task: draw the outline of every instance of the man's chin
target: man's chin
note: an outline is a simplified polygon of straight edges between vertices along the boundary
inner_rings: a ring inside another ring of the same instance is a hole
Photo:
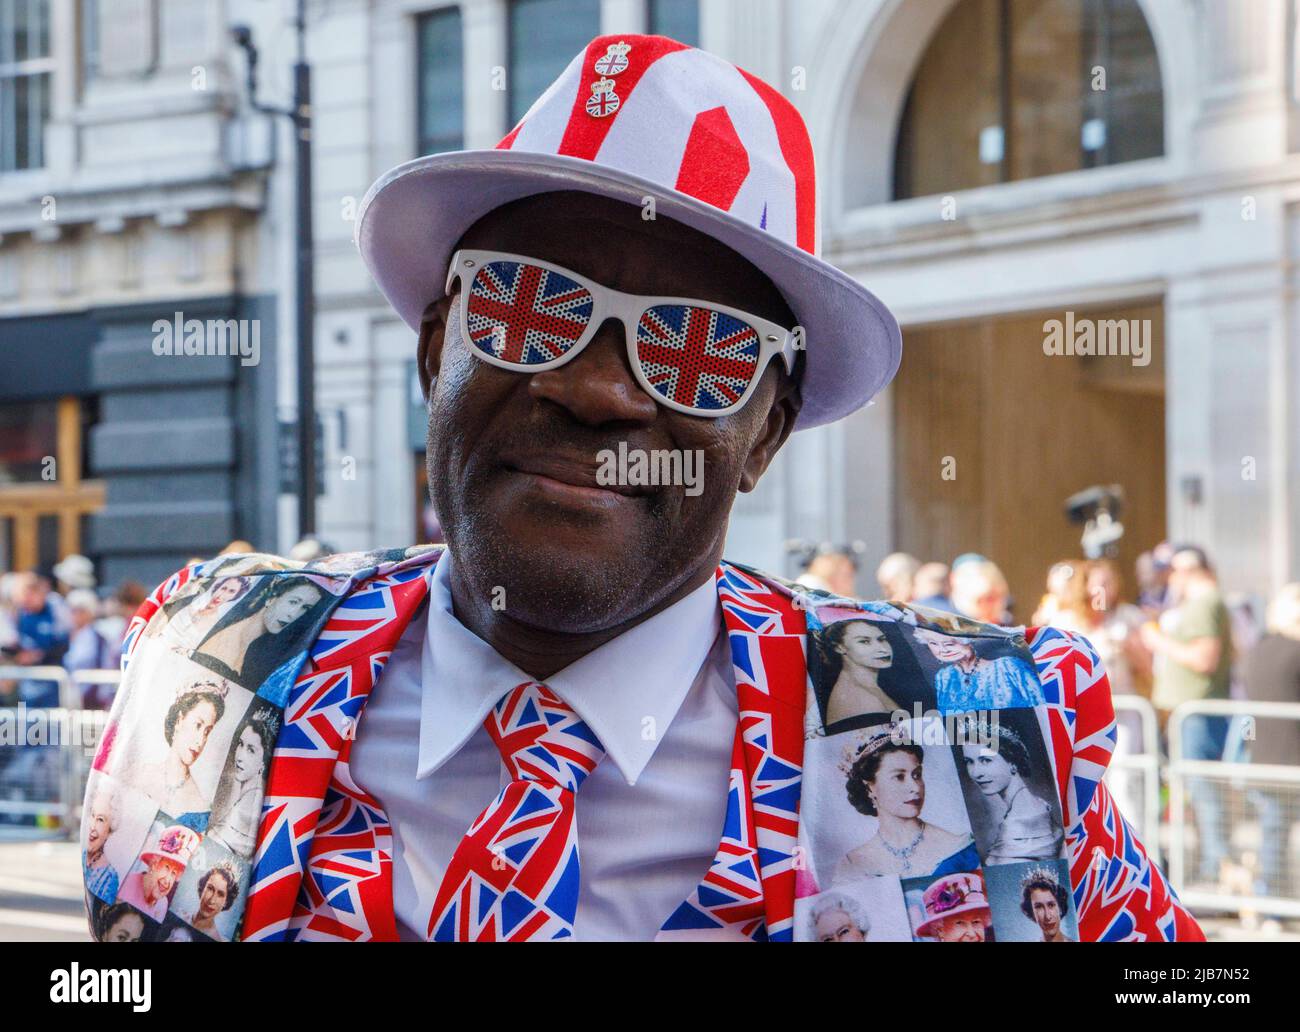
[[[497,534],[469,534],[463,542],[448,535],[454,563],[465,571],[465,581],[483,596],[483,602],[510,619],[534,628],[571,633],[595,632],[616,626],[643,609],[635,550],[629,547],[611,555],[607,538],[597,550],[590,533],[559,526],[549,535],[507,543]]]

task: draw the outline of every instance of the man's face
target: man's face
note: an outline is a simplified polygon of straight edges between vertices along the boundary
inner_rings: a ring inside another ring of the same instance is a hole
[[[608,320],[578,357],[561,367],[531,375],[497,368],[471,355],[448,297],[436,304],[421,336],[421,366],[430,383],[428,453],[430,493],[464,584],[484,599],[500,597],[507,615],[535,628],[580,632],[612,629],[654,606],[718,560],[735,491],[751,490],[792,427],[797,403],[773,361],[744,410],[718,419],[680,414],[657,403],[635,380],[628,360],[623,325]],[[546,260],[624,292],[698,298],[731,306],[792,328],[795,322],[776,289],[750,264],[712,239],[666,218],[643,220],[640,207],[568,191],[525,199],[488,214],[463,237],[459,246],[502,251]],[[601,487],[595,477],[605,450],[617,454],[622,441],[629,452],[671,450],[703,456],[702,491],[688,496],[684,485]]]

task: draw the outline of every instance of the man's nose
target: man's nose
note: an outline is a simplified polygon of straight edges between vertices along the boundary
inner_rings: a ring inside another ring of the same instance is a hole
[[[629,362],[623,324],[616,319],[607,319],[580,355],[562,366],[535,374],[531,377],[529,388],[532,397],[537,400],[545,399],[565,408],[580,422],[594,426],[615,422],[652,423],[656,417],[658,405],[641,387],[635,378]]]

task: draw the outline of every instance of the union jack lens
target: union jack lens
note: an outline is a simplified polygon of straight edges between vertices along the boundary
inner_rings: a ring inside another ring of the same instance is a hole
[[[760,370],[761,346],[758,330],[743,319],[705,305],[649,302],[636,321],[634,345],[628,355],[638,368],[638,379],[660,401],[700,415],[722,415],[738,407]],[[587,340],[596,305],[590,289],[564,273],[535,264],[508,260],[485,261],[475,273],[466,298],[466,330],[471,344],[483,354],[521,371],[560,363]]]
[[[731,315],[702,306],[669,304],[650,307],[642,314],[637,327],[635,356],[650,387],[664,398],[700,412],[717,413],[731,409],[741,401],[758,372],[761,347],[758,332],[746,322]]]
[[[491,261],[483,264],[475,274],[468,296],[466,314],[467,330],[471,343],[485,353],[501,361],[524,367],[541,365],[563,357],[576,345],[590,324],[593,312],[593,297],[587,289],[569,277],[536,265],[510,261]]]

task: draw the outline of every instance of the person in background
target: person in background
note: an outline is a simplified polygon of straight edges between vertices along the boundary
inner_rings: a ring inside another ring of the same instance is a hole
[[[70,592],[66,599],[72,622],[68,649],[63,658],[63,667],[71,673],[83,670],[117,669],[120,648],[99,630],[97,623],[100,607],[99,599],[92,590],[80,588]],[[82,684],[82,706],[87,709],[109,709],[116,685],[104,683]]]
[[[1012,618],[1008,607],[1009,589],[1006,579],[995,563],[982,556],[969,553],[954,561],[951,577],[951,601],[956,612],[971,619],[1002,625],[1011,624]]]
[[[1267,611],[1267,632],[1246,656],[1243,665],[1243,680],[1246,698],[1253,702],[1277,702],[1300,703],[1300,583],[1290,583],[1279,590]],[[1281,793],[1272,787],[1262,786],[1249,789],[1247,795],[1259,818],[1261,842],[1254,889],[1258,895],[1290,896],[1286,882],[1287,827],[1283,820]],[[1253,722],[1254,739],[1248,740],[1249,760],[1253,764],[1294,766],[1300,763],[1300,721],[1263,718]]]
[[[1172,603],[1158,621],[1142,625],[1142,641],[1154,656],[1153,701],[1164,725],[1177,705],[1195,700],[1228,698],[1232,658],[1231,621],[1216,579],[1205,552],[1196,546],[1180,546],[1170,560],[1169,590]],[[1188,792],[1197,818],[1201,880],[1217,881],[1220,866],[1227,854],[1222,818],[1223,804],[1219,785],[1202,777],[1188,780]],[[1221,760],[1226,742],[1228,718],[1217,715],[1193,715],[1183,723],[1183,757],[1192,760]]]
[[[289,551],[288,558],[302,562],[311,562],[330,554],[336,553],[337,549],[316,537],[308,535],[296,543]]]
[[[1046,591],[1030,621],[1032,626],[1053,626],[1081,632],[1087,619],[1086,564],[1083,560],[1064,560],[1056,563],[1049,569],[1046,581]]]
[[[1173,553],[1173,546],[1168,541],[1157,544],[1150,552],[1141,553],[1136,561],[1135,566],[1138,588],[1137,605],[1150,615],[1157,616],[1166,609],[1169,602],[1169,585],[1170,563]]]
[[[856,593],[855,584],[858,560],[848,548],[840,546],[822,545],[815,555],[808,561],[802,574],[797,579],[797,583],[807,587],[823,590],[842,597],[854,597]]]
[[[95,590],[97,583],[93,562],[84,555],[70,554],[53,566],[52,571],[55,580],[57,591],[65,597],[75,590]]]
[[[1085,564],[1084,584],[1086,601],[1080,626],[1068,628],[1079,631],[1087,637],[1106,669],[1114,696],[1139,696],[1150,699],[1152,658],[1142,641],[1141,628],[1145,618],[1141,609],[1123,600],[1123,579],[1117,564],[1109,559],[1098,559]],[[1122,813],[1139,828],[1147,816],[1142,774],[1126,766],[1125,759],[1145,753],[1141,715],[1136,709],[1116,706],[1117,740],[1114,755],[1120,763],[1112,762],[1106,777]]]
[[[12,583],[18,641],[14,663],[23,666],[55,665],[60,663],[68,645],[70,629],[61,613],[61,603],[55,604],[48,580],[34,573],[19,573]],[[32,679],[19,683],[18,691],[21,700],[31,707],[57,706],[59,702],[58,682]]]
[[[97,624],[97,628],[104,637],[111,642],[120,645],[131,617],[145,600],[147,592],[143,585],[133,580],[128,580],[121,583],[108,601],[106,614]]]
[[[948,565],[940,562],[926,562],[918,569],[913,580],[913,588],[914,604],[946,612],[954,612],[949,595],[949,585],[950,571]]]
[[[882,598],[894,601],[908,603],[914,599],[914,579],[921,566],[920,561],[909,554],[902,552],[896,552],[889,555],[881,562],[876,571],[876,579],[882,590]]]
[[[17,624],[17,616],[13,603],[13,588],[18,575],[13,573],[0,574],[0,665],[12,665],[19,650]],[[12,705],[17,701],[16,694],[17,682],[0,680],[0,705]]]

